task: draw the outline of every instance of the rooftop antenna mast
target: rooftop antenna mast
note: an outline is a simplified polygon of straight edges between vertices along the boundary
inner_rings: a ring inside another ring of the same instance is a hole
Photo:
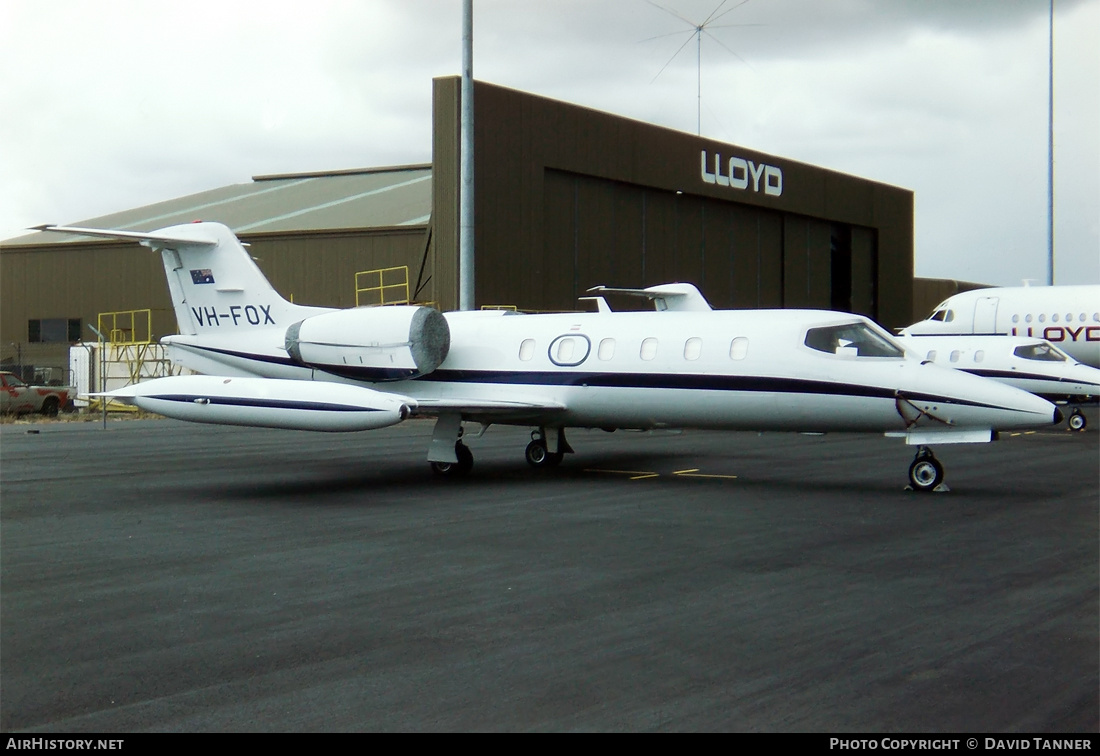
[[[728,28],[734,26],[756,26],[753,24],[719,25],[715,23],[721,18],[750,1],[745,0],[720,13],[718,12],[729,0],[722,0],[708,16],[705,20],[699,23],[690,20],[670,9],[658,4],[652,0],[646,0],[650,4],[689,25],[692,29],[688,37],[664,65],[651,82],[656,80],[694,37],[697,49],[697,134],[701,135],[701,38],[705,34],[718,44],[747,65],[743,58],[723,43],[708,31],[712,28]],[[682,31],[650,38],[644,41],[682,34]]]

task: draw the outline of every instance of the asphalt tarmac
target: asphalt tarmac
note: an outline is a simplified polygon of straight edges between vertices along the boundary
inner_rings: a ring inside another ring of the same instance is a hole
[[[1058,429],[1004,437],[999,443],[938,447],[950,493],[920,494],[903,490],[913,449],[883,437],[694,432],[673,435],[571,431],[572,454],[557,470],[531,470],[522,459],[527,431],[495,427],[471,443],[476,465],[466,480],[434,479],[424,459],[432,425],[427,420],[360,434],[323,434],[191,425],[164,420],[0,426],[0,731],[43,733],[398,731],[715,731],[891,733],[1097,733],[1100,728],[1100,422],[1093,408],[1085,434]]]

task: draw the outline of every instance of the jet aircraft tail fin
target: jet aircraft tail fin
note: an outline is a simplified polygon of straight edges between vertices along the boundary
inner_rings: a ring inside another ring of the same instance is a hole
[[[197,222],[146,232],[126,231],[60,226],[38,226],[37,230],[137,241],[161,254],[180,333],[190,335],[237,334],[267,327],[286,327],[311,315],[327,312],[326,308],[304,307],[289,302],[277,293],[232,231],[221,223]]]

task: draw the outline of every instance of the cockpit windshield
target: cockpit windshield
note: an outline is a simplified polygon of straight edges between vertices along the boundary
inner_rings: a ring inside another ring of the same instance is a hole
[[[904,357],[904,351],[886,336],[877,332],[862,322],[851,323],[808,329],[804,343],[810,348],[829,354],[858,357],[879,357],[900,358]]]
[[[1014,355],[1023,359],[1038,361],[1065,362],[1069,359],[1062,351],[1050,344],[1044,343],[1037,343],[1017,347],[1014,351]]]
[[[939,308],[928,318],[931,320],[945,322],[952,322],[954,318],[954,314],[953,310],[945,308]]]

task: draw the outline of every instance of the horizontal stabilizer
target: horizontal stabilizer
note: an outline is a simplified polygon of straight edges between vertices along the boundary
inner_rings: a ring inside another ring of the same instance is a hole
[[[175,244],[213,246],[217,244],[217,240],[199,232],[192,236],[183,234],[171,235],[155,232],[140,232],[50,225],[46,224],[34,227],[30,230],[46,231],[125,240],[133,240],[155,249],[159,249]]]
[[[692,311],[699,312],[712,311],[711,307],[705,298],[694,285],[686,283],[670,283],[641,289],[617,288],[602,286],[598,286],[588,289],[588,292],[603,295],[608,294],[649,298],[654,302],[655,309],[659,311]]]

